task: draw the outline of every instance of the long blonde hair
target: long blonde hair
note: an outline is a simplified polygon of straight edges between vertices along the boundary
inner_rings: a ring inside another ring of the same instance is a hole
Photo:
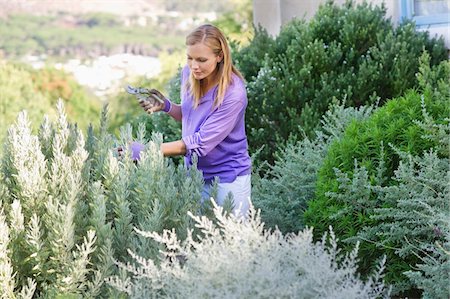
[[[234,73],[243,80],[243,76],[241,74],[234,66],[232,62],[230,49],[227,41],[223,33],[215,26],[208,24],[204,24],[192,31],[186,38],[186,46],[191,46],[198,43],[202,43],[211,49],[215,55],[219,55],[223,52],[223,57],[216,67],[216,76],[219,78],[218,83],[218,91],[214,100],[214,107],[218,107],[222,104],[227,87],[232,83],[232,74]],[[190,92],[194,99],[194,108],[198,107],[201,98],[204,94],[200,84],[200,80],[195,79],[191,72],[186,87]]]

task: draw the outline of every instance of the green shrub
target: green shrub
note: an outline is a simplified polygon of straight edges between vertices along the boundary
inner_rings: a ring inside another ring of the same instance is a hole
[[[450,113],[450,108],[447,104],[450,99],[448,89],[444,82],[450,73],[450,63],[443,62],[432,70],[429,66],[429,56],[424,53],[420,76],[423,95],[416,91],[409,91],[404,96],[389,101],[366,121],[355,121],[349,125],[342,139],[335,142],[330,146],[318,177],[316,198],[310,201],[304,216],[307,224],[313,226],[319,232],[324,232],[329,225],[333,226],[338,236],[343,240],[350,239],[366,228],[380,225],[381,220],[372,218],[376,208],[392,208],[395,202],[403,198],[395,198],[385,202],[376,196],[371,186],[392,186],[398,183],[394,178],[394,171],[399,167],[401,159],[397,152],[401,151],[416,156],[433,148],[440,149],[442,145],[438,138],[422,138],[431,135],[430,130],[443,133],[438,127],[443,124]],[[408,280],[402,273],[410,269],[413,265],[395,255],[395,251],[387,248],[381,250],[371,243],[363,242],[360,250],[361,260],[369,263],[382,254],[387,253],[388,257],[386,281],[398,284],[399,289],[408,288]],[[436,73],[446,74],[435,82],[428,82],[423,78],[436,78]],[[368,271],[368,264],[361,262],[362,272]],[[433,124],[426,120],[430,117],[435,120]],[[427,113],[423,113],[422,105],[426,106]],[[389,246],[395,246],[389,242]]]
[[[241,49],[237,49],[237,47],[233,47],[233,61],[246,80],[249,82],[254,80],[264,63],[265,56],[272,57],[274,56],[275,42],[263,27],[259,26],[258,28],[255,28],[255,35],[251,41],[251,45],[244,47]]]
[[[346,97],[348,106],[372,105],[379,96],[381,105],[388,99],[400,95],[408,89],[417,86],[415,75],[418,69],[418,59],[424,49],[431,53],[433,65],[447,59],[447,52],[442,39],[430,39],[426,33],[415,31],[413,23],[404,23],[395,28],[385,16],[385,7],[374,7],[366,2],[356,5],[349,1],[342,6],[329,2],[321,6],[311,22],[295,20],[285,25],[274,41],[269,43],[269,37],[263,32],[256,34],[253,42],[234,57],[242,69],[248,83],[249,104],[246,115],[246,121],[250,147],[257,150],[264,145],[260,157],[272,164],[274,149],[285,143],[291,135],[300,137],[303,130],[308,137],[313,137],[322,116],[328,108],[333,97],[340,99]]]
[[[215,206],[214,210],[218,223],[214,223],[206,217],[196,217],[191,214],[201,232],[202,237],[198,241],[193,234],[182,242],[174,231],[166,230],[161,234],[153,232],[138,232],[164,245],[159,261],[143,258],[131,252],[136,264],[119,265],[132,274],[132,280],[126,280],[115,277],[109,279],[108,283],[125,292],[132,298],[293,298],[371,298],[388,297],[389,293],[381,281],[382,263],[378,271],[365,282],[361,281],[355,271],[357,250],[357,245],[350,255],[340,256],[336,238],[331,230],[329,239],[325,234],[321,242],[313,243],[311,229],[307,229],[296,234],[284,236],[277,230],[272,232],[265,230],[258,213],[252,208],[249,219],[242,221],[232,215],[226,216],[220,207]]]
[[[450,159],[449,147],[450,119],[446,118],[444,124],[438,124],[427,112],[423,106],[424,121],[416,123],[426,131],[423,138],[432,140],[438,144],[434,149],[419,156],[413,156],[402,153],[398,153],[402,156],[402,162],[395,172],[396,185],[384,187],[374,187],[378,197],[390,207],[377,208],[371,217],[381,223],[379,225],[365,229],[361,236],[376,242],[381,247],[394,245],[396,253],[410,265],[410,270],[405,273],[414,285],[423,291],[423,298],[446,298],[450,296],[450,290],[448,282],[450,278],[449,242],[450,238],[450,193],[449,187]]]

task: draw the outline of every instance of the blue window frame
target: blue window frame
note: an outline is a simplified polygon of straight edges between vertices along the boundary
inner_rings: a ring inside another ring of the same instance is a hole
[[[399,0],[400,2],[401,13],[400,14],[401,21],[406,18],[407,19],[411,19],[415,21],[417,27],[427,27],[435,25],[440,26],[447,24],[450,24],[450,1],[446,0]]]

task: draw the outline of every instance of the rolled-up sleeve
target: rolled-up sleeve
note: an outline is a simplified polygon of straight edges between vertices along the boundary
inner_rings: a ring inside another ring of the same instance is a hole
[[[225,98],[222,104],[212,112],[200,127],[198,131],[191,135],[185,136],[182,139],[186,146],[186,156],[191,156],[194,152],[197,156],[202,157],[206,155],[228,136],[235,126],[246,104],[245,99],[238,93],[232,94]]]

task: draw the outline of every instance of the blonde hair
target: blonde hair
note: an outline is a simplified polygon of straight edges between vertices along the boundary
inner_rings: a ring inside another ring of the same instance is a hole
[[[204,24],[192,31],[186,38],[186,46],[191,46],[198,43],[202,43],[211,49],[215,55],[219,55],[223,53],[222,61],[217,64],[215,78],[219,78],[218,83],[218,91],[214,100],[214,107],[218,107],[222,104],[227,87],[232,83],[232,74],[234,73],[243,80],[243,76],[241,74],[234,66],[232,62],[230,49],[227,41],[223,33],[215,26],[208,24]],[[200,84],[200,80],[195,79],[191,72],[186,87],[190,92],[194,99],[194,109],[199,105],[200,99],[204,94]]]

